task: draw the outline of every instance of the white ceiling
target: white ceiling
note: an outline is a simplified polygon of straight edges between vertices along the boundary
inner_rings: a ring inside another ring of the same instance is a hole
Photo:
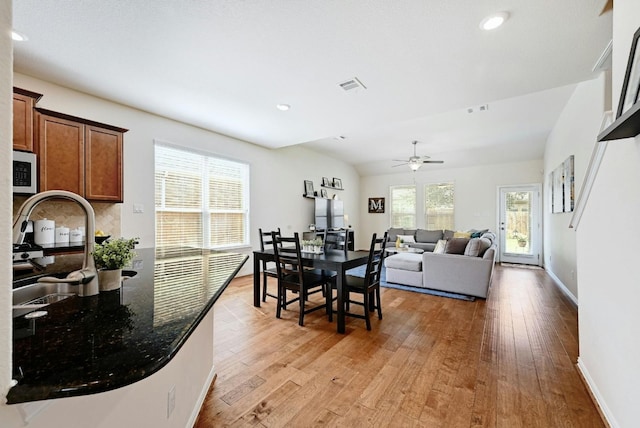
[[[15,71],[270,148],[301,144],[355,164],[361,174],[405,172],[390,160],[412,155],[411,141],[419,140],[418,153],[445,160],[445,165],[424,165],[423,169],[541,158],[545,139],[577,83],[595,77],[594,65],[612,38],[611,11],[599,16],[607,0],[303,0],[193,0],[94,0],[72,1],[48,0],[15,0],[13,28],[27,35],[30,40],[13,45]],[[501,28],[490,32],[479,30],[479,23],[487,14],[505,10],[511,16]],[[337,84],[357,76],[368,89],[345,93]],[[278,102],[292,105],[287,113],[275,109]],[[488,110],[477,112],[479,105],[488,105]]]

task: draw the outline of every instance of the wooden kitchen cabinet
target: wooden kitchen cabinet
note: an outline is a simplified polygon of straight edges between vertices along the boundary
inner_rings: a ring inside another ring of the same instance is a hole
[[[122,165],[123,133],[101,127],[86,125],[85,130],[85,197],[90,200],[122,202]]]
[[[15,87],[13,89],[13,149],[16,150],[34,152],[34,134],[33,130],[34,124],[34,108],[36,103],[43,95],[19,88]]]
[[[122,164],[123,134],[128,130],[42,109],[37,109],[37,128],[39,167],[39,187],[41,191],[58,189],[71,191],[80,195],[91,201],[123,202]]]
[[[39,187],[40,191],[55,190],[65,190],[75,193],[84,197],[84,124],[45,114],[37,113],[38,127]]]

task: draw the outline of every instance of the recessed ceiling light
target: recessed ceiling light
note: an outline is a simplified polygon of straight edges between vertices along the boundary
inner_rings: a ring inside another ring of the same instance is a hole
[[[509,15],[507,12],[499,12],[486,17],[482,20],[480,24],[480,28],[487,31],[495,29],[499,27],[508,19]]]
[[[277,104],[276,108],[282,111],[286,111],[289,110],[291,106],[288,104]]]
[[[25,35],[15,30],[12,30],[12,40],[17,41],[27,41],[28,39],[29,38]]]

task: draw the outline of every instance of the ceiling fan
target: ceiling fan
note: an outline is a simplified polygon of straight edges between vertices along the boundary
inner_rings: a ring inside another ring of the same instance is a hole
[[[400,162],[404,162],[393,166],[394,167],[405,165],[409,165],[410,169],[415,172],[425,163],[436,163],[441,164],[445,162],[441,160],[430,160],[430,156],[416,156],[416,146],[419,141],[413,141],[412,143],[414,147],[413,151],[414,151],[413,155],[407,160],[403,159],[403,160],[394,159],[393,161]]]

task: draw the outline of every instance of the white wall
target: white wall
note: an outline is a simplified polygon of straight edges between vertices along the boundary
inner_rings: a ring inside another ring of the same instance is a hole
[[[420,207],[424,204],[423,195],[423,185],[428,183],[455,182],[455,226],[457,230],[479,229],[488,228],[496,232],[498,219],[497,204],[497,187],[503,185],[542,183],[542,160],[533,161],[479,166],[472,167],[431,170],[427,166],[414,173],[393,174],[361,177],[360,219],[362,234],[369,237],[374,233],[381,234],[390,227],[390,200],[389,187],[395,185],[417,184],[417,203]],[[368,214],[368,197],[385,197],[386,208],[384,214]],[[424,217],[417,217],[417,227],[424,228]]]
[[[640,312],[637,305],[640,300],[640,271],[637,264],[640,259],[640,223],[637,216],[640,211],[640,137],[610,142],[577,233],[577,249],[578,285],[580,294],[579,317],[580,350],[579,365],[613,427],[632,427],[638,425],[638,411],[640,375]],[[613,34],[613,78],[612,93],[614,112],[617,106],[633,34],[640,25],[640,3],[636,0],[615,0]]]
[[[351,215],[358,212],[359,178],[354,168],[343,162],[300,147],[292,147],[276,150],[271,150],[205,130],[94,97],[27,76],[16,73],[14,77],[15,86],[44,94],[37,106],[129,129],[124,138],[124,202],[122,206],[122,237],[141,237],[141,247],[153,247],[155,238],[154,231],[154,139],[215,153],[228,158],[249,162],[251,166],[250,235],[253,249],[259,248],[258,228],[268,229],[280,227],[286,235],[308,230],[308,225],[313,222],[313,200],[301,197],[304,192],[303,180],[308,179],[314,182],[315,189],[319,191],[322,176],[341,178],[345,190],[336,192],[345,204],[345,212],[350,215],[350,221],[356,230],[359,226],[355,217]],[[144,214],[133,214],[133,203],[144,205]],[[248,262],[240,274],[252,273],[252,264]],[[250,247],[240,250],[250,254]]]
[[[11,227],[12,184],[10,180],[12,145],[12,106],[11,102],[12,84],[12,42],[10,37],[12,8],[12,0],[0,0],[0,172],[0,225],[0,284],[9,284],[11,280],[11,255],[10,251],[11,237],[10,233]],[[9,286],[0,287],[0,396],[4,397],[9,388],[11,379],[11,353],[12,331],[11,304],[11,291]],[[0,421],[4,420],[7,408],[4,404],[0,404]]]
[[[549,174],[569,156],[574,155],[575,198],[579,195],[591,154],[596,142],[605,108],[606,74],[603,73],[599,78],[579,84],[566,105],[547,141],[545,149],[544,170],[546,196],[544,200],[544,216],[545,268],[557,278],[573,296],[576,301],[578,296],[576,249],[576,232],[568,227],[573,213],[550,213],[550,191]]]

